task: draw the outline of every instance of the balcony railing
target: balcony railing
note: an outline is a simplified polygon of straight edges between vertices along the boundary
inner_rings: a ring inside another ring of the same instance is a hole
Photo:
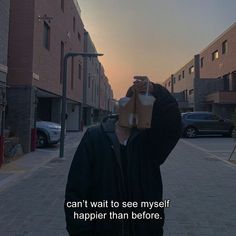
[[[236,104],[236,91],[217,91],[219,92],[212,93],[208,95],[207,94],[205,98],[206,100],[208,102],[223,104]]]

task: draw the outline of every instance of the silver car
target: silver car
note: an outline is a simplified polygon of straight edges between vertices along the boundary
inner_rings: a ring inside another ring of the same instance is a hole
[[[61,129],[61,125],[59,124],[47,121],[38,121],[36,122],[37,134],[37,147],[39,148],[47,146],[49,144],[57,144],[60,140]]]

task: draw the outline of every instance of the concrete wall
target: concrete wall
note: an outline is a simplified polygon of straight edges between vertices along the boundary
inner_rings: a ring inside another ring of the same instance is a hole
[[[32,73],[33,51],[33,41],[34,17],[34,1],[30,1],[24,0],[20,1],[16,0],[11,0],[10,22],[9,39],[9,53],[8,68],[9,72],[7,82],[10,86],[17,85],[15,86],[22,85],[32,85]]]
[[[5,119],[5,111],[4,113],[6,102],[6,86],[5,88],[8,70],[7,64],[8,62],[8,46],[9,26],[9,19],[10,1],[8,0],[1,0],[0,3],[0,129],[1,131],[3,127],[4,129],[5,123],[4,125]]]
[[[9,127],[14,134],[19,137],[20,144],[22,144],[24,153],[30,152],[31,138],[31,129],[34,128],[35,120],[35,106],[36,102],[35,97],[35,91],[32,87],[28,86],[24,86],[20,87],[14,87],[8,88],[7,95],[8,108],[7,111],[6,127]]]
[[[9,24],[9,13],[10,1],[8,0],[1,0],[0,3],[0,72],[6,74],[7,59],[8,49],[8,42]],[[1,80],[2,78],[4,82],[4,78],[3,75],[1,75]]]
[[[0,2],[0,86],[4,86],[3,91],[1,92],[0,96],[2,96],[2,92],[5,94],[5,87],[4,85],[6,82],[8,68],[7,67],[8,48],[8,44],[9,24],[9,12],[10,4],[9,0],[3,0],[1,1]],[[1,100],[3,99],[1,98],[0,98]],[[1,117],[1,113],[0,115]]]

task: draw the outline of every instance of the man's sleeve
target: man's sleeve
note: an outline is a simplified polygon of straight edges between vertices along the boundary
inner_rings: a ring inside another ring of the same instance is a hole
[[[153,84],[154,86],[153,96],[156,98],[153,109],[152,118],[152,123],[151,128],[147,130],[148,139],[149,145],[148,144],[152,156],[156,159],[158,165],[161,165],[166,159],[175,146],[178,141],[180,137],[182,132],[182,128],[181,117],[177,102],[176,101],[173,96],[169,93],[167,89],[158,84]]]
[[[91,192],[93,179],[92,162],[92,151],[91,140],[89,132],[87,130],[81,141],[74,156],[70,169],[69,173],[66,187],[64,209],[65,211],[67,231],[68,231],[70,235],[75,236],[79,235],[80,236],[88,236],[92,235],[92,223],[88,221],[74,219],[74,212],[78,213],[82,213],[89,212],[89,209],[85,207],[79,208],[73,208],[66,206],[70,202],[80,202],[84,200],[88,200],[91,196]]]

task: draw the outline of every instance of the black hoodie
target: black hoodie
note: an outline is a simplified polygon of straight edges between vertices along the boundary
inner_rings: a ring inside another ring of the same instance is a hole
[[[175,146],[181,135],[181,118],[177,102],[165,88],[158,84],[154,84],[154,90],[153,95],[156,99],[154,103],[151,128],[141,131],[133,128],[127,144],[127,172],[125,181],[121,161],[119,143],[114,131],[114,123],[107,121],[99,126],[88,128],[74,156],[69,173],[65,196],[65,209],[67,228],[70,235],[87,236],[103,236],[107,235],[112,236],[121,236],[125,235],[134,236],[154,236],[162,235],[164,220],[164,208],[152,208],[151,210],[138,207],[132,208],[114,208],[110,207],[106,208],[92,208],[88,207],[76,208],[69,208],[66,206],[67,202],[75,201],[79,202],[83,200],[92,201],[100,201],[107,200],[110,205],[110,201],[117,201],[121,207],[123,201],[137,202],[139,207],[143,201],[158,202],[162,201],[162,183],[160,169],[160,165],[165,161],[169,154]],[[109,220],[111,219],[87,221],[74,219],[74,212],[81,213],[91,213],[96,211],[105,213],[113,211],[117,213],[121,212],[128,213],[130,219],[132,211],[136,213],[145,211],[149,213],[158,213],[161,219],[147,220]]]

